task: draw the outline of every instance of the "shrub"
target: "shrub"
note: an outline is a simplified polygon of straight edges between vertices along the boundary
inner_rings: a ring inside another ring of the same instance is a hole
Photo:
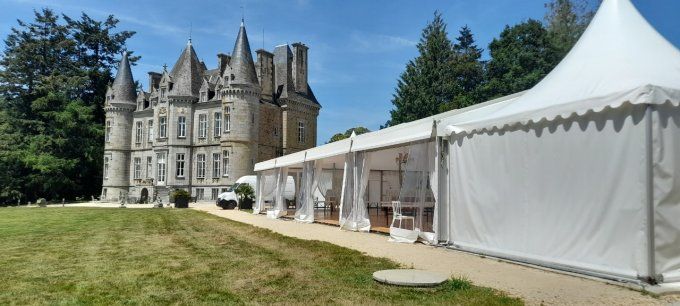
[[[173,199],[184,199],[188,200],[190,199],[190,195],[189,192],[183,189],[177,189],[173,191],[172,195],[171,195]]]
[[[254,198],[254,191],[252,187],[248,184],[241,184],[236,188],[235,192],[237,195],[240,201],[252,201]]]

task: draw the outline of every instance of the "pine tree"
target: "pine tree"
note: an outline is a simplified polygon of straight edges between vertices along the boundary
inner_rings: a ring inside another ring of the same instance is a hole
[[[467,25],[461,28],[453,46],[453,50],[454,54],[452,63],[453,75],[456,87],[456,94],[452,101],[441,106],[440,111],[462,108],[480,102],[478,90],[484,79],[484,68],[481,58],[483,50],[477,47],[471,30]]]
[[[439,12],[435,12],[434,18],[423,31],[418,46],[419,56],[407,64],[406,69],[401,75],[392,101],[394,109],[390,111],[391,118],[384,127],[411,121],[433,115],[439,112],[440,106],[453,100],[457,91],[451,65],[453,57],[452,42],[447,38],[446,25]]]
[[[0,169],[4,173],[0,177],[0,205],[16,203],[16,198],[33,201],[38,197],[56,199],[97,194],[101,186],[101,177],[103,153],[103,97],[107,83],[113,79],[111,70],[127,39],[132,36],[131,32],[112,32],[118,21],[112,17],[103,22],[93,20],[84,14],[78,22],[64,15],[65,23],[50,9],[35,11],[35,19],[30,23],[19,21],[5,40],[5,48],[0,63]]]

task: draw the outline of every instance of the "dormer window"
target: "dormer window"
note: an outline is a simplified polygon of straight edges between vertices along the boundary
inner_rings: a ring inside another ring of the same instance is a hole
[[[200,95],[200,101],[202,102],[206,102],[207,100],[207,92],[201,92]]]
[[[235,75],[233,74],[230,75],[230,80],[233,81],[234,81],[235,77]]]
[[[161,98],[164,98],[162,99],[166,98],[167,90],[165,87],[162,87],[161,90]]]

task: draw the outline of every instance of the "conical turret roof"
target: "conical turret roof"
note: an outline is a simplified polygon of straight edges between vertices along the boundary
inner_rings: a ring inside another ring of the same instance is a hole
[[[202,75],[204,70],[204,66],[198,58],[190,39],[185,48],[169,74],[172,80],[173,84],[172,90],[170,92],[171,95],[184,96],[198,96],[202,81]]]
[[[258,80],[246,31],[243,21],[242,21],[232,54],[232,57],[230,62],[231,72],[234,76],[234,80],[231,80],[231,84],[259,85]]]
[[[136,87],[133,79],[131,70],[128,58],[128,53],[124,52],[118,68],[116,76],[111,88],[113,92],[114,96],[113,100],[119,102],[124,102],[135,103],[136,99]]]

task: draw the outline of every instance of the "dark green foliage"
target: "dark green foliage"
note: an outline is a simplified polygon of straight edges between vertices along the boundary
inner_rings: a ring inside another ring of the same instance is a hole
[[[345,139],[350,137],[353,131],[356,135],[358,135],[363,134],[369,132],[370,132],[370,130],[364,127],[360,126],[358,127],[351,128],[342,133],[337,133],[331,137],[329,141],[326,143],[329,143]]]
[[[5,48],[0,59],[0,168],[0,205],[15,204],[20,199],[24,203],[40,197],[73,199],[77,196],[89,197],[98,194],[101,187],[103,145],[103,99],[107,85],[113,80],[112,71],[127,39],[135,33],[126,31],[113,33],[118,21],[111,15],[104,21],[95,21],[84,13],[79,20],[65,16],[61,18],[48,8],[35,12],[35,19],[30,22],[19,21],[5,40]]]
[[[246,200],[253,200],[255,195],[254,191],[251,185],[247,184],[243,183],[245,184],[241,184],[236,188],[235,192],[241,201]]]
[[[438,113],[442,105],[453,100],[458,90],[454,78],[452,63],[454,59],[454,53],[451,42],[447,36],[446,25],[439,12],[435,12],[434,18],[425,28],[417,45],[419,56],[408,63],[397,84],[396,92],[393,97],[392,102],[394,109],[390,111],[391,118],[384,126],[390,126],[427,117]]]
[[[489,99],[522,91],[530,88],[540,81],[544,76],[554,68],[560,59],[556,48],[551,44],[547,31],[539,21],[531,19],[511,27],[507,25],[498,38],[494,39],[489,46],[491,58],[486,67],[486,83],[483,88],[484,99]]]
[[[453,46],[454,56],[452,63],[452,70],[457,92],[452,100],[440,106],[440,111],[462,108],[479,102],[480,98],[478,89],[484,78],[484,66],[481,61],[482,49],[478,48],[476,44],[471,30],[468,26],[464,26],[460,31]]]
[[[190,199],[190,195],[189,192],[183,189],[175,189],[171,195],[172,198],[176,200],[179,199],[183,199],[188,200]]]
[[[577,41],[588,25],[594,15],[593,11],[588,9],[589,0],[553,0],[545,5],[547,10],[545,17],[545,21],[548,32],[549,38],[556,49],[557,55],[560,58],[564,57]]]

